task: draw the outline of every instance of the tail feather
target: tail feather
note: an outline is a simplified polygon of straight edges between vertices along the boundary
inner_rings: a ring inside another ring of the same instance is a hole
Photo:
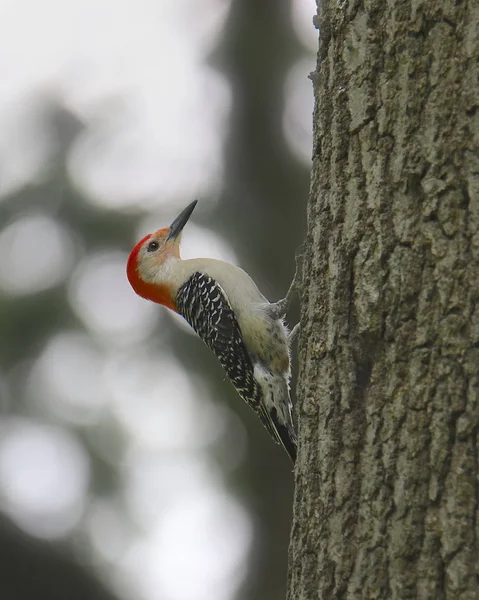
[[[262,365],[256,364],[254,368],[255,378],[260,384],[262,392],[262,398],[261,407],[259,411],[261,420],[272,436],[275,441],[283,446],[294,463],[296,459],[297,445],[297,438],[292,413],[292,406],[287,378],[282,374],[274,374],[265,369]]]
[[[272,411],[271,418],[273,422],[278,436],[280,440],[281,445],[283,446],[294,464],[296,462],[297,450],[297,439],[296,434],[291,428],[281,424],[278,420],[276,413],[276,411]]]

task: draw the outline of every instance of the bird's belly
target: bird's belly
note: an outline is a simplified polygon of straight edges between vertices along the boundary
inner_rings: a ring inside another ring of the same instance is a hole
[[[245,343],[253,361],[260,363],[269,370],[274,373],[283,374],[289,372],[289,355],[285,329],[281,321],[273,321],[263,318],[261,314],[246,321],[239,317],[238,321]]]

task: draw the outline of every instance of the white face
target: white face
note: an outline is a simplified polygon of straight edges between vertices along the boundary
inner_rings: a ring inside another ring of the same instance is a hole
[[[157,231],[145,240],[140,249],[138,254],[137,265],[138,273],[143,281],[155,283],[161,280],[167,265],[168,259],[173,258],[179,258],[179,252],[180,236],[173,240],[167,240],[169,229],[165,228]]]

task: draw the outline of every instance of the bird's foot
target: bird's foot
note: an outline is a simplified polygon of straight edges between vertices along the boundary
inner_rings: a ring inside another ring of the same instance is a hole
[[[279,319],[285,316],[289,308],[293,296],[300,290],[302,274],[302,260],[301,247],[295,256],[296,268],[294,277],[286,295],[284,298],[275,303],[270,304],[268,311],[272,319]]]

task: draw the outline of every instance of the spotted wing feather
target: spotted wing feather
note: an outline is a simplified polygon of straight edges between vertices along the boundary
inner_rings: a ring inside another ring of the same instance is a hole
[[[186,320],[198,335],[210,348],[218,358],[223,368],[239,394],[258,415],[263,424],[273,438],[277,443],[281,442],[276,428],[263,402],[263,393],[254,376],[254,370],[251,359],[245,345],[239,325],[225,293],[219,284],[211,277],[204,273],[196,272],[179,288],[176,300],[177,310]]]

